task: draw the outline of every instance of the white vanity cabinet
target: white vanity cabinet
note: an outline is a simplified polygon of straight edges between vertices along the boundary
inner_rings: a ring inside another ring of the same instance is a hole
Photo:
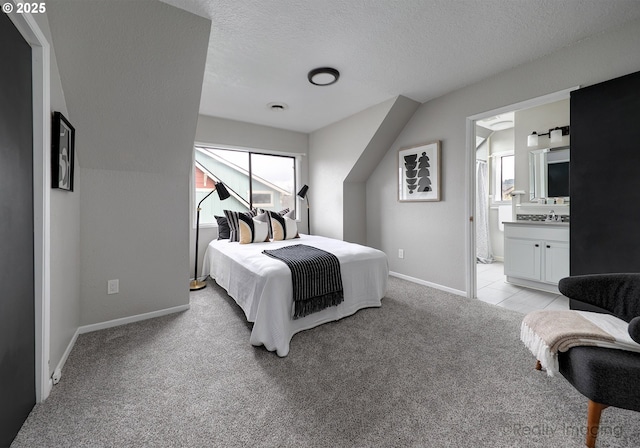
[[[505,222],[505,241],[504,270],[508,282],[515,284],[554,292],[558,292],[557,285],[560,279],[569,275],[569,223],[552,222],[516,221],[514,222]]]

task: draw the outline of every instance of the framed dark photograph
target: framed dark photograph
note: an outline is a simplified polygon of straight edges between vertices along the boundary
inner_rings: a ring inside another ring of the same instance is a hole
[[[51,158],[52,172],[52,188],[69,191],[73,191],[74,173],[75,129],[65,117],[59,112],[54,112],[52,127],[52,154]]]
[[[407,148],[398,149],[398,200],[402,202],[425,201],[440,201],[441,196],[440,185],[440,140]]]

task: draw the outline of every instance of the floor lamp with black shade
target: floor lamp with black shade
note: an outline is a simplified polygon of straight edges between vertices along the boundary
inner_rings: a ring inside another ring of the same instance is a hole
[[[213,190],[206,195],[198,204],[197,209],[196,234],[195,247],[194,279],[190,283],[190,290],[193,291],[200,290],[206,287],[206,282],[198,280],[197,271],[198,273],[198,253],[199,231],[199,225],[201,206],[202,202],[208,198],[213,192],[217,192],[219,199],[224,200],[230,197],[230,194],[224,184],[220,182],[216,182]]]
[[[307,195],[309,187],[305,184],[299,191],[297,194],[300,198],[306,199],[307,209],[307,214],[308,232],[309,236],[311,234],[310,225],[310,207],[309,202],[308,195]]]

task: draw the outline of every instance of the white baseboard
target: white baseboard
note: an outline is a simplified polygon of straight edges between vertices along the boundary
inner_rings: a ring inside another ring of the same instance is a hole
[[[430,282],[398,273],[391,271],[390,270],[389,275],[395,277],[409,281],[415,283],[430,287],[447,292],[449,292],[461,296],[466,297],[467,295],[466,291],[459,290],[448,287]]]
[[[79,334],[82,334],[132,323],[153,318],[184,311],[190,309],[190,304],[183,305],[174,307],[136,315],[126,317],[103,322],[79,327]]]
[[[61,376],[62,369],[68,358],[73,348],[80,333],[79,327],[75,332],[70,341],[68,345],[59,362],[54,370],[54,372],[50,374],[51,382],[53,384],[57,384]]]
[[[57,384],[60,379],[62,370],[77,340],[79,334],[82,334],[118,326],[171,314],[188,310],[190,309],[190,304],[174,307],[122,318],[112,320],[99,323],[82,326],[77,329],[67,347],[61,359],[57,365],[54,371],[50,376],[52,384]]]
[[[533,281],[528,280],[514,277],[506,276],[506,283],[512,284],[518,286],[534,289],[555,294],[561,294],[558,288],[557,284],[546,284],[541,282]]]

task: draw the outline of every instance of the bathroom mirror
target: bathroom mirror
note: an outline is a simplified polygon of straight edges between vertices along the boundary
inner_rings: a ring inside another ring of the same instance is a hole
[[[570,156],[569,146],[549,148],[529,151],[530,200],[533,202],[540,198],[562,198],[566,201],[569,201],[569,178]]]

